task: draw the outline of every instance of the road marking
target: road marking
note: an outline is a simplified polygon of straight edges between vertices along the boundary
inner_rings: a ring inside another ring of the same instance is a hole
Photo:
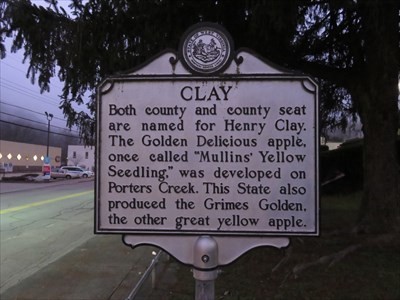
[[[84,192],[72,194],[65,196],[54,198],[37,202],[29,204],[14,207],[6,209],[0,210],[0,215],[12,212],[20,211],[21,210],[34,207],[43,205],[72,198],[82,196],[91,193],[93,193],[93,191],[86,191]]]

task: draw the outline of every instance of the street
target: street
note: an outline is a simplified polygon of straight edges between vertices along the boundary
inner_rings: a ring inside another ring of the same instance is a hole
[[[0,293],[53,262],[94,236],[93,232],[94,180],[77,180],[75,181],[65,181],[58,183],[49,183],[43,188],[35,188],[36,183],[30,183],[33,189],[4,193],[0,194],[0,213],[1,229],[0,234],[1,280]]]

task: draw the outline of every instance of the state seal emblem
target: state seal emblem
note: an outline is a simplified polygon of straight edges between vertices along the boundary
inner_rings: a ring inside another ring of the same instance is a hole
[[[188,30],[183,36],[180,47],[182,62],[187,69],[193,73],[198,74],[216,74],[222,72],[229,64],[232,58],[232,40],[228,33],[223,28],[217,24],[209,23],[200,23],[188,29]]]

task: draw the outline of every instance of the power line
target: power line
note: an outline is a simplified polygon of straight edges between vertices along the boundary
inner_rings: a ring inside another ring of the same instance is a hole
[[[26,79],[29,79],[26,76],[27,72],[8,63],[3,60],[2,59],[1,63],[7,65],[7,66],[16,70],[24,74]],[[20,61],[19,61],[11,56],[7,56],[7,59],[11,59],[20,64],[22,65],[24,64]],[[62,87],[53,83],[50,82],[50,86],[51,85],[58,88],[62,89]]]
[[[53,103],[58,100],[53,100],[55,99],[51,97],[46,95],[47,94],[43,94],[37,95],[38,91],[30,89],[23,85],[19,84],[7,79],[3,78],[1,79],[0,80],[0,84],[7,86],[8,86],[11,88],[19,90],[29,94],[30,95],[39,99],[43,99],[51,101]]]
[[[24,120],[32,122],[43,125],[47,125],[47,123],[34,120],[23,117],[8,113],[2,112],[0,110],[0,114],[2,114],[10,116]],[[54,125],[51,126],[54,128],[58,128],[64,130],[68,130],[68,129]],[[70,130],[68,131],[73,131],[77,133],[79,132],[75,130]]]
[[[5,100],[0,99],[0,104],[2,104],[14,107],[21,109],[22,109],[41,115],[43,115],[43,112],[40,112],[36,111],[23,107],[16,105],[6,102],[3,101]],[[57,119],[63,121],[64,121],[66,120],[55,116],[52,118]]]
[[[43,99],[36,95],[22,89],[15,87],[12,86],[6,83],[2,83],[2,86],[10,90],[26,96],[29,96],[32,100],[36,100],[44,103],[58,107],[58,106],[60,106],[53,102],[46,101],[46,99]]]
[[[33,130],[39,131],[47,133],[49,131],[43,129],[35,128],[24,125],[19,124],[12,122],[1,120],[0,121],[0,122],[17,126],[30,129]],[[79,139],[81,137],[77,136],[69,135],[61,133],[53,132],[50,131],[51,134],[54,134],[63,136],[68,137],[75,138]]]
[[[28,111],[38,114],[42,116],[43,116],[43,112],[39,112],[23,107],[9,103],[2,101],[0,101],[0,103],[6,105],[14,107]],[[55,116],[52,118],[57,119],[63,121],[64,121],[66,120]]]
[[[22,73],[26,74],[26,72],[8,63],[3,60],[1,63],[6,65]],[[17,60],[12,58],[14,61],[18,61]],[[12,57],[8,57],[7,55],[7,59],[8,59]],[[20,61],[19,63],[21,63]]]

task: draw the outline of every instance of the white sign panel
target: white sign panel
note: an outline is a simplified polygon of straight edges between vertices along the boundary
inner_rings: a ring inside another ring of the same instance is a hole
[[[262,75],[248,76],[240,74],[226,79],[215,77],[208,78],[189,76],[127,76],[108,79],[99,87],[96,198],[96,232],[101,233],[197,235],[318,235],[318,168],[317,85],[307,76]]]

